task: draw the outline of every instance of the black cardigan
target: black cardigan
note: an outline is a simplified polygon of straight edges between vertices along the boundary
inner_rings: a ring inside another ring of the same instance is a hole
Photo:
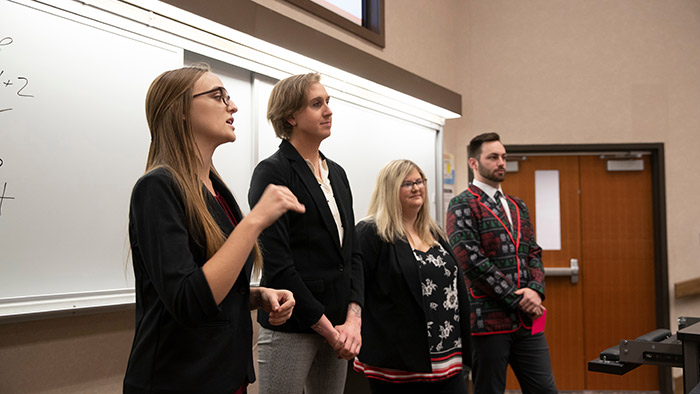
[[[268,314],[263,311],[258,311],[258,323],[269,329],[288,332],[313,332],[310,327],[325,314],[334,326],[345,322],[349,301],[363,305],[363,281],[361,255],[355,232],[352,196],[345,172],[338,164],[322,156],[327,162],[333,194],[339,209],[344,230],[343,242],[341,247],[337,228],[325,196],[307,163],[288,141],[284,140],[276,153],[259,163],[253,173],[248,197],[251,208],[256,204],[268,184],[283,185],[289,188],[306,209],[305,213],[288,212],[261,233],[260,238],[264,262],[262,285],[274,288],[288,289],[293,292],[296,302],[293,314],[287,322],[279,326],[271,326],[268,321]]]
[[[365,280],[365,306],[362,312],[362,347],[358,358],[361,362],[373,366],[413,372],[432,372],[427,332],[418,265],[409,244],[401,240],[394,243],[385,242],[379,237],[375,222],[365,220],[357,224],[357,231],[362,250]],[[471,355],[469,321],[469,304],[466,286],[461,269],[454,259],[459,271],[457,280],[463,364],[471,365]],[[440,238],[438,243],[455,258],[448,243]]]
[[[136,283],[136,321],[135,336],[124,381],[124,393],[212,393],[231,394],[247,380],[252,383],[255,379],[252,359],[252,326],[249,307],[249,283],[253,257],[250,256],[233,287],[218,307],[200,267],[207,261],[205,248],[197,244],[187,229],[183,202],[180,191],[168,171],[161,168],[144,175],[135,185],[132,194],[129,218],[129,232]],[[221,206],[206,189],[207,207],[225,234],[230,234],[234,227]],[[238,220],[242,217],[233,197],[225,186],[213,179],[215,187],[224,198]]]

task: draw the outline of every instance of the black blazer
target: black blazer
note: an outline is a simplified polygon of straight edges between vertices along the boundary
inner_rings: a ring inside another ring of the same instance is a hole
[[[365,306],[362,312],[362,346],[358,359],[362,362],[373,366],[415,372],[432,372],[426,327],[427,321],[423,307],[423,299],[418,266],[410,245],[403,240],[388,244],[379,237],[375,222],[365,220],[357,224],[357,231],[362,250],[365,280]],[[464,364],[471,365],[471,355],[469,321],[470,312],[467,291],[462,272],[460,267],[457,283],[462,344],[462,356]],[[439,239],[439,244],[454,257],[452,250],[445,240]],[[455,265],[459,266],[455,258]]]
[[[272,326],[268,323],[268,314],[261,310],[258,314],[258,322],[264,327],[275,330],[290,332],[313,332],[310,327],[325,314],[334,326],[345,322],[349,301],[363,305],[363,280],[361,254],[355,232],[351,190],[345,172],[339,165],[322,155],[327,162],[332,189],[340,212],[344,233],[342,248],[340,245],[338,231],[327,201],[314,175],[303,158],[288,141],[283,140],[276,153],[259,163],[253,173],[248,197],[251,208],[255,205],[268,184],[283,185],[289,188],[306,209],[305,213],[288,212],[261,233],[260,238],[264,260],[263,276],[260,285],[274,288],[287,289],[293,292],[296,302],[292,317],[284,325]]]
[[[218,307],[201,268],[207,259],[205,248],[197,244],[187,229],[183,202],[180,191],[167,169],[160,168],[145,175],[135,184],[132,194],[129,218],[129,232],[136,284],[135,335],[124,381],[124,393],[212,393],[231,394],[247,380],[252,383],[255,379],[252,360],[252,326],[249,307],[249,284],[253,258],[251,254],[233,287]],[[225,235],[234,229],[221,205],[205,190],[208,208]],[[233,197],[225,186],[213,179],[214,185],[240,221],[241,213]]]

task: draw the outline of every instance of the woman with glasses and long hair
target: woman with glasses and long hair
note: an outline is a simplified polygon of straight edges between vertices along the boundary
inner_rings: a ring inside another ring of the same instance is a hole
[[[464,279],[443,231],[430,216],[426,176],[416,164],[408,160],[396,160],[387,164],[378,174],[367,217],[358,223],[357,230],[363,255],[365,298],[362,329],[363,347],[354,362],[354,369],[368,377],[372,393],[467,393],[462,367],[463,359],[470,366],[469,307]]]
[[[295,300],[290,291],[249,287],[251,271],[261,268],[262,261],[255,241],[261,231],[288,210],[303,213],[304,208],[286,187],[270,186],[266,188],[258,203],[244,219],[236,201],[212,164],[212,156],[217,146],[236,140],[233,115],[238,109],[230,99],[220,79],[210,72],[205,64],[165,72],[154,80],[147,93],[146,112],[151,138],[145,173],[136,183],[132,192],[129,217],[129,235],[136,283],[135,336],[124,381],[124,393],[244,393],[248,383],[255,380],[252,358],[252,334],[251,309],[262,308],[270,315],[270,324],[282,324],[291,316]]]
[[[281,142],[278,151],[258,164],[252,176],[249,198],[250,205],[258,202],[265,187],[270,183],[287,186],[307,208],[303,216],[289,211],[262,233],[260,239],[265,262],[261,284],[268,286],[292,290],[297,302],[293,316],[283,325],[273,326],[266,312],[258,313],[258,322],[262,325],[257,344],[261,394],[301,394],[342,394],[349,360],[355,357],[361,347],[361,307],[363,298],[361,256],[355,233],[355,226],[350,187],[344,169],[319,151],[321,142],[331,134],[332,114],[329,104],[330,97],[321,83],[319,74],[310,73],[286,78],[275,85],[269,98],[267,116]]]

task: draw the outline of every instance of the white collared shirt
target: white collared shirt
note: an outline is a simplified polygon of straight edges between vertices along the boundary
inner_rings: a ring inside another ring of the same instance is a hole
[[[482,190],[493,200],[495,200],[495,195],[497,191],[501,191],[500,203],[504,209],[506,213],[508,219],[512,228],[513,224],[511,214],[507,200],[504,193],[499,183],[499,188],[495,188],[483,182],[473,179],[472,184],[476,186]]]
[[[333,190],[331,186],[331,182],[328,176],[329,172],[326,160],[319,157],[319,163],[321,178],[316,176],[315,165],[309,160],[305,158],[305,161],[311,170],[320,186],[325,196],[330,209],[338,231],[340,246],[342,247],[344,232],[338,206],[333,194]]]

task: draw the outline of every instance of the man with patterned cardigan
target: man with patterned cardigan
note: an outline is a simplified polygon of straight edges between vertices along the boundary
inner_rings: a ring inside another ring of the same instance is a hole
[[[474,393],[504,394],[507,366],[510,362],[524,393],[545,394],[557,392],[553,376],[547,343],[543,332],[533,331],[533,320],[544,315],[544,270],[541,259],[542,250],[535,242],[533,228],[526,205],[516,197],[503,194],[500,184],[505,178],[506,151],[497,133],[486,133],[473,138],[468,147],[469,166],[475,177],[468,189],[452,199],[448,207],[446,228],[450,243],[466,277],[471,309],[471,320]]]

